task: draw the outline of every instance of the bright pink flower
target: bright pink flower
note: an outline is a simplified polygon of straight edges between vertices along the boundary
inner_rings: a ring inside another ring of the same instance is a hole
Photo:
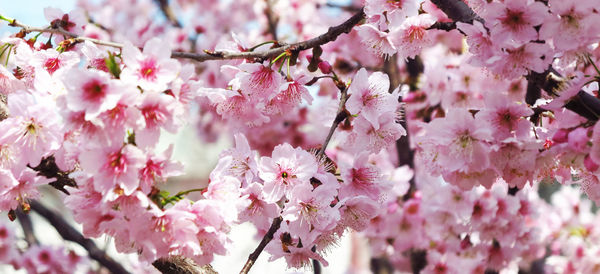
[[[140,175],[139,173],[141,191],[145,193],[150,193],[152,187],[158,183],[166,182],[166,179],[169,177],[182,175],[184,168],[182,164],[171,159],[173,151],[173,145],[170,145],[165,151],[155,156],[152,152],[148,154],[145,166],[140,169]]]
[[[117,191],[121,189],[125,195],[131,195],[139,186],[140,182],[138,176],[146,161],[146,157],[140,149],[132,145],[116,146],[98,148],[81,153],[79,157],[80,164],[84,171],[94,175],[94,189],[99,192],[105,194],[111,191]]]
[[[352,166],[345,167],[341,166],[341,175],[343,182],[339,192],[339,198],[342,199],[364,195],[375,201],[379,201],[382,195],[391,187],[390,182],[385,181],[382,177],[381,171],[375,166],[368,162],[369,153],[362,153],[356,158],[355,158]]]
[[[259,171],[259,176],[264,182],[265,201],[270,202],[277,202],[284,196],[288,197],[291,190],[299,185],[310,185],[309,179],[313,177],[317,170],[317,163],[313,155],[299,148],[294,148],[290,145],[286,143],[276,146],[273,151],[272,157],[262,157],[258,165]]]
[[[100,113],[115,107],[120,98],[124,88],[117,80],[111,80],[107,73],[99,71],[75,69],[71,69],[67,74],[69,78],[65,78],[65,82],[70,82],[66,87],[68,92],[66,96],[67,106],[70,110],[77,111],[85,110],[85,119],[89,120],[98,116]]]
[[[136,132],[136,143],[142,147],[149,146],[153,146],[158,142],[160,135],[160,129],[163,128],[172,133],[176,133],[179,128],[183,125],[183,116],[184,110],[176,99],[165,94],[159,93],[146,93],[139,108],[145,121],[145,127]]]
[[[66,71],[66,69],[73,67],[79,63],[79,57],[77,53],[73,52],[59,52],[54,49],[44,50],[38,51],[34,53],[32,62],[36,68],[40,69],[47,72],[51,75],[53,75],[62,71]]]
[[[268,103],[267,108],[271,110],[275,114],[285,113],[290,111],[292,109],[298,107],[303,98],[309,105],[312,103],[313,99],[308,90],[304,85],[309,81],[310,81],[310,77],[298,71],[294,74],[294,79],[288,79],[281,85],[279,89],[279,93]]]
[[[379,117],[384,113],[395,113],[399,105],[397,93],[389,94],[389,80],[386,74],[379,72],[374,72],[367,78],[367,73],[365,69],[361,68],[354,77],[348,90],[350,97],[346,103],[346,108],[352,115],[360,115],[370,122],[374,129],[378,130],[380,126],[379,121]]]
[[[170,58],[171,50],[169,44],[164,42],[157,38],[154,38],[145,43],[143,52],[141,52],[135,47],[129,43],[125,44],[122,54],[125,66],[121,74],[121,79],[138,85],[144,90],[161,92],[167,89],[167,85],[175,79],[180,69],[180,63],[176,60]]]
[[[568,141],[569,147],[573,150],[577,152],[581,152],[583,153],[588,151],[588,143],[590,139],[588,136],[588,129],[583,127],[578,127],[570,132],[568,135]]]

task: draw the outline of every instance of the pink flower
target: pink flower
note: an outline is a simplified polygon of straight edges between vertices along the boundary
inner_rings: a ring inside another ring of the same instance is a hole
[[[242,180],[242,186],[244,187],[254,182],[255,178],[257,178],[258,169],[256,160],[258,156],[257,152],[250,149],[248,141],[244,135],[240,133],[234,135],[235,143],[235,147],[224,151],[221,153],[219,161],[210,175],[210,180],[215,180],[219,177],[224,176],[232,176]]]
[[[553,16],[547,16],[539,31],[540,39],[551,40],[556,49],[565,51],[577,49],[593,42],[595,37],[600,34],[600,29],[596,23],[600,20],[600,16],[593,11],[596,4],[592,1],[556,0],[550,0],[548,3]]]
[[[386,191],[390,189],[391,185],[389,181],[385,181],[382,177],[381,170],[368,162],[369,153],[362,153],[355,158],[352,166],[341,166],[341,175],[343,182],[339,192],[339,198],[344,199],[359,196],[366,196],[373,200],[378,201]]]
[[[99,71],[76,69],[72,69],[66,74],[65,82],[70,82],[66,86],[68,93],[66,96],[67,106],[71,111],[85,111],[85,119],[89,120],[98,116],[100,113],[115,107],[120,98],[124,88],[117,80],[111,80],[107,73]]]
[[[534,27],[541,24],[548,15],[548,9],[544,4],[534,1],[510,0],[506,0],[502,3],[493,3],[488,5],[483,16],[486,21],[486,25],[491,28],[492,35],[496,43],[500,43],[512,39],[521,42],[528,42],[531,40],[536,40],[538,35]]]
[[[140,169],[140,175],[139,173],[141,191],[147,194],[150,193],[152,186],[158,183],[165,182],[168,177],[183,175],[184,168],[182,164],[171,159],[173,151],[173,145],[170,145],[165,151],[155,156],[152,152],[148,154],[145,166]]]
[[[342,146],[349,151],[356,153],[363,151],[368,151],[376,154],[393,143],[402,136],[406,134],[405,130],[395,119],[395,113],[387,112],[380,116],[378,120],[379,127],[377,129],[368,121],[362,116],[358,116],[353,122],[353,130],[348,136],[346,141]]]
[[[251,183],[246,189],[242,191],[242,195],[245,195],[250,202],[251,203],[239,213],[239,222],[251,221],[259,230],[267,231],[271,224],[273,218],[278,217],[280,210],[277,204],[273,203],[269,203],[264,200],[263,187],[260,183]]]
[[[476,115],[476,119],[482,119],[488,122],[492,128],[492,136],[500,141],[509,137],[514,136],[518,138],[526,137],[533,125],[523,117],[531,116],[534,112],[525,104],[519,104],[510,100],[504,95],[497,93],[489,93],[486,98],[486,108],[480,111]]]
[[[144,98],[139,108],[145,121],[145,127],[136,132],[136,143],[142,147],[149,146],[153,146],[158,142],[160,135],[160,129],[163,128],[172,133],[176,133],[177,131],[184,123],[182,117],[184,110],[176,99],[170,96],[160,93],[147,93]]]
[[[59,52],[54,49],[44,50],[38,51],[34,53],[32,63],[35,67],[47,72],[48,74],[53,75],[62,71],[66,71],[67,68],[73,67],[79,63],[79,57],[77,53],[73,52]]]
[[[286,205],[282,212],[282,216],[284,221],[288,222],[289,230],[290,233],[303,239],[309,238],[308,234],[317,231],[326,231],[335,227],[340,217],[338,209],[330,206],[337,193],[335,185],[321,185],[313,189],[313,186],[309,184],[303,184],[294,188],[290,196],[290,200]]]
[[[507,45],[503,52],[497,52],[494,57],[491,58],[487,61],[489,69],[493,72],[504,76],[511,80],[526,74],[528,69],[540,73],[544,71],[551,62],[553,53],[551,49],[547,44],[531,43],[527,43],[521,46]]]
[[[435,18],[428,14],[421,14],[416,16],[412,16],[403,21],[401,25],[391,30],[390,35],[392,38],[393,43],[398,51],[398,57],[402,59],[413,58],[420,53],[422,49],[433,44],[433,42],[430,33],[427,29],[435,23]]]
[[[310,81],[310,77],[298,71],[294,74],[294,79],[288,79],[281,85],[279,89],[279,93],[268,103],[267,108],[272,110],[271,111],[276,114],[283,113],[287,112],[296,107],[301,103],[303,98],[308,104],[312,103],[313,99],[308,90],[304,85],[309,81]]]
[[[370,24],[364,24],[355,28],[357,31],[362,43],[365,44],[367,50],[368,50],[379,56],[390,56],[396,53],[397,50],[391,40],[390,32],[384,32],[380,31],[374,26]]]
[[[4,132],[0,139],[0,143],[11,143],[14,149],[19,151],[18,157],[24,166],[28,163],[33,166],[37,166],[43,156],[48,155],[59,148],[62,139],[59,122],[59,117],[56,113],[56,108],[49,96],[45,96],[41,94],[31,94],[23,92],[21,93],[13,93],[8,96],[8,106],[11,116],[0,122],[0,131]]]
[[[350,227],[356,231],[362,231],[366,229],[370,222],[377,214],[379,210],[379,205],[373,200],[365,196],[353,196],[339,202],[343,205],[340,207],[341,215],[341,223],[346,226]]]
[[[262,157],[258,166],[259,172],[259,176],[264,182],[265,201],[272,203],[278,201],[284,196],[288,197],[291,190],[297,186],[302,185],[310,185],[309,180],[317,171],[317,163],[313,155],[299,148],[294,148],[290,145],[286,143],[276,146],[273,151],[272,157]]]
[[[384,113],[395,113],[398,106],[398,97],[397,93],[389,94],[389,80],[386,74],[379,72],[374,72],[367,78],[367,73],[365,69],[361,68],[354,77],[348,90],[350,97],[346,103],[346,108],[352,115],[360,115],[370,122],[374,129],[378,130],[380,126],[379,121],[379,117]]]
[[[83,32],[83,28],[87,23],[86,15],[83,10],[79,9],[74,10],[66,14],[61,10],[56,8],[47,7],[43,9],[45,18],[49,21],[51,26],[59,27],[73,33],[80,34]]]
[[[104,194],[121,189],[125,195],[130,195],[138,188],[140,183],[138,177],[141,169],[143,168],[146,161],[146,157],[140,149],[131,145],[126,145],[122,146],[116,146],[98,148],[81,153],[79,157],[80,164],[84,171],[94,175],[94,189]]]
[[[37,173],[29,169],[25,169],[16,177],[8,170],[0,168],[0,211],[8,211],[16,208],[21,205],[25,208],[29,208],[28,200],[33,199],[37,199],[40,195],[37,189],[38,186],[47,184],[51,181],[46,178],[37,176]]]
[[[271,68],[258,63],[246,63],[239,66],[242,71],[235,77],[240,78],[242,92],[248,96],[257,97],[253,100],[269,100],[275,96],[283,81],[283,76]]]
[[[583,127],[578,127],[570,132],[568,135],[568,143],[570,148],[575,151],[578,152],[584,153],[588,151],[588,141],[589,143],[590,139],[588,136],[588,129]]]
[[[486,141],[491,141],[491,128],[480,119],[474,119],[472,114],[464,109],[450,109],[445,118],[438,118],[429,123],[426,127],[430,141],[438,145],[438,160],[441,166],[448,171],[481,171],[485,169],[489,166],[489,160],[488,155],[490,148]]]
[[[175,79],[180,69],[180,63],[176,60],[170,58],[171,53],[171,49],[168,43],[165,43],[158,38],[154,38],[147,41],[142,52],[129,43],[125,44],[122,54],[125,66],[121,74],[121,79],[138,85],[144,90],[161,92],[167,89],[167,85]]]

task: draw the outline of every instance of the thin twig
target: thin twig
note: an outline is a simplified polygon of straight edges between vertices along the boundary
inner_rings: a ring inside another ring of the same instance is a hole
[[[244,274],[248,273],[251,268],[258,258],[260,254],[264,249],[269,242],[273,239],[275,233],[279,228],[283,219],[281,216],[274,219],[269,229],[255,250],[249,256],[247,261],[240,272],[240,274]]]
[[[321,147],[317,153],[316,157],[319,158],[323,155],[334,133],[338,126],[343,120],[347,118],[348,114],[345,108],[345,104],[348,98],[347,92],[348,88],[346,87],[341,91],[340,96],[340,100],[336,116],[331,126],[327,136]]]
[[[162,273],[165,274],[170,274],[174,273],[181,274],[215,274],[217,273],[210,264],[202,266],[198,266],[193,260],[180,256],[173,256],[171,257],[158,259],[151,264]]]
[[[44,28],[32,27],[24,24],[14,19],[10,22],[9,26],[18,27],[22,29],[25,34],[35,32],[46,33],[50,33],[62,35],[70,39],[71,43],[78,43],[86,41],[89,41],[96,44],[102,45],[119,48],[121,48],[124,46],[122,44],[118,43],[91,38],[78,36],[77,34],[70,32],[60,27],[56,28],[48,27]]]
[[[304,41],[296,43],[284,45],[280,47],[262,51],[244,52],[206,51],[203,53],[172,52],[171,58],[185,58],[194,60],[199,62],[203,62],[209,60],[220,60],[243,59],[260,59],[264,60],[273,57],[277,56],[286,51],[300,51],[316,47],[328,43],[337,39],[341,34],[350,32],[354,26],[361,22],[366,16],[362,8],[360,11],[341,24],[330,28],[327,32],[317,37]]]
[[[109,256],[102,250],[98,248],[92,240],[86,238],[74,228],[64,220],[61,214],[55,212],[47,208],[42,204],[37,201],[30,201],[31,209],[43,217],[53,226],[63,239],[74,242],[82,246],[88,251],[89,257],[95,260],[103,266],[107,268],[111,273],[129,273],[126,269]]]

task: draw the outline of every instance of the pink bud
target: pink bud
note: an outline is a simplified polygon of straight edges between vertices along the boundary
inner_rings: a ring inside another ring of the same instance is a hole
[[[562,143],[567,142],[568,138],[567,138],[569,131],[566,129],[559,129],[554,135],[552,138],[552,142],[553,141],[556,143]]]
[[[584,159],[584,165],[588,171],[593,172],[595,172],[600,166],[593,161],[589,155],[587,155]]]
[[[568,134],[568,141],[569,147],[575,151],[581,152],[585,152],[587,148],[587,144],[589,140],[588,133],[587,135],[588,131],[586,128],[580,127],[572,131]]]
[[[306,55],[305,57],[309,63],[312,59],[312,55]]]
[[[331,73],[332,68],[330,64],[326,61],[321,61],[318,65],[318,67],[321,71],[322,73],[327,74]]]

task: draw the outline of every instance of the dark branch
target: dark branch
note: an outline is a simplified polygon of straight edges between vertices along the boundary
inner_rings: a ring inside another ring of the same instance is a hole
[[[273,13],[271,0],[265,0],[266,4],[265,15],[267,18],[268,27],[268,31],[271,35],[273,39],[273,40],[277,41],[278,39],[277,31],[278,17]]]
[[[342,89],[340,95],[340,100],[336,116],[333,121],[327,136],[324,142],[321,147],[316,154],[317,158],[320,158],[324,153],[333,135],[339,124],[343,121],[348,117],[348,113],[345,109],[345,104],[348,98],[347,87]]]
[[[77,187],[76,181],[70,177],[68,172],[61,171],[55,162],[54,156],[48,156],[50,157],[43,158],[38,166],[34,167],[28,166],[30,168],[35,171],[40,175],[50,179],[54,179],[56,180],[51,182],[48,184],[68,195],[70,194],[65,188],[64,186]]]
[[[273,238],[275,233],[280,227],[282,221],[282,217],[276,217],[273,221],[271,226],[255,250],[250,254],[248,259],[244,266],[240,272],[240,274],[247,274],[259,256],[266,246]]]
[[[37,245],[38,241],[36,237],[33,229],[33,225],[30,217],[27,213],[23,212],[22,208],[20,208],[16,210],[16,215],[19,222],[22,228],[25,238],[25,240],[29,246]]]
[[[9,114],[9,112],[7,106],[7,97],[3,94],[0,93],[0,121],[4,120],[4,119],[8,118]]]
[[[113,259],[107,255],[104,251],[98,248],[92,240],[86,238],[74,228],[67,223],[60,214],[49,209],[37,201],[31,201],[31,209],[43,217],[53,226],[63,239],[74,242],[82,246],[88,251],[89,257],[95,260],[103,266],[107,268],[111,273],[130,273]]]
[[[180,256],[173,256],[171,257],[158,259],[151,264],[162,273],[165,274],[175,273],[180,274],[216,274],[217,272],[208,264],[204,266],[199,266],[191,259]]]
[[[168,0],[157,0],[158,3],[161,10],[161,11],[167,19],[174,27],[178,27],[181,28],[182,24],[178,21],[176,16],[173,11],[169,5]]]
[[[476,14],[467,4],[462,1],[458,0],[431,0],[432,4],[433,3],[447,15],[451,19],[456,22],[472,23],[474,19],[475,20],[483,22],[483,19]]]
[[[366,16],[362,8],[360,11],[341,24],[330,28],[327,32],[317,37],[308,40],[279,47],[263,51],[249,52],[219,52],[205,51],[205,53],[172,52],[171,58],[182,58],[191,59],[200,62],[211,60],[249,59],[261,59],[263,60],[277,56],[286,51],[300,51],[316,47],[336,40],[341,34],[350,32],[354,26],[361,22]]]
[[[448,31],[456,29],[456,22],[435,22],[433,25],[428,28],[429,29],[435,29]]]

